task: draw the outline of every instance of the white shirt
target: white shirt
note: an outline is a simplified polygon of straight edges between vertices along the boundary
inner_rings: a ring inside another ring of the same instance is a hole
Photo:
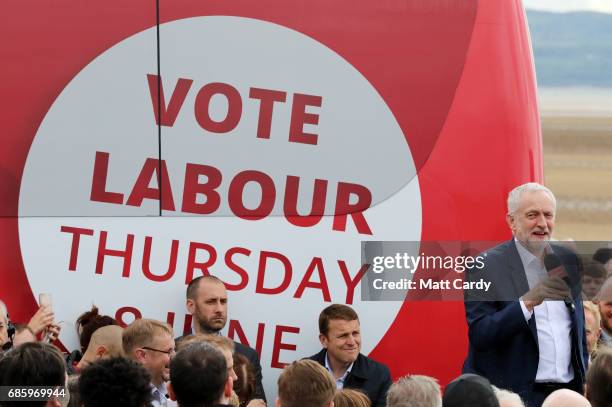
[[[336,384],[336,387],[338,390],[343,389],[345,381],[352,368],[354,363],[351,363],[342,377],[335,379],[333,371],[330,365],[327,353],[326,351],[325,362],[325,367],[330,373],[334,379]]]
[[[544,300],[540,305],[535,306],[531,313],[527,308],[521,298],[520,303],[526,322],[530,320],[535,312],[535,318],[539,348],[539,360],[535,382],[549,382],[568,383],[575,377],[571,361],[571,319],[568,309],[563,301]],[[530,290],[548,275],[541,259],[535,256],[530,252],[519,242],[515,238],[515,243],[525,271]]]
[[[166,395],[167,393],[166,388],[166,384],[164,383],[157,387],[150,383],[151,393],[153,397],[150,406],[153,407],[167,407],[167,400]]]

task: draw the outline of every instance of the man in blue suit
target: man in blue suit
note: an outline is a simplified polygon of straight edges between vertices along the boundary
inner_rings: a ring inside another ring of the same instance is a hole
[[[588,360],[579,279],[580,263],[576,255],[569,250],[549,243],[554,226],[556,203],[553,193],[547,188],[536,183],[527,183],[516,188],[509,193],[507,220],[515,238],[486,251],[483,269],[471,269],[466,278],[472,280],[484,278],[492,282],[490,293],[467,292],[465,305],[469,332],[469,352],[463,368],[463,373],[474,373],[487,377],[495,386],[517,392],[529,407],[539,407],[547,395],[560,388],[568,388],[582,393],[585,379],[586,364]],[[556,271],[565,273],[567,277],[548,275],[543,259],[552,252],[562,261]]]

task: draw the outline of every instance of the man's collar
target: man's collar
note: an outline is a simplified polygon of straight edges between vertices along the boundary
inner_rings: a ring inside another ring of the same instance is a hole
[[[158,386],[156,386],[152,383],[150,383],[151,394],[155,395],[156,392],[159,392],[161,399],[159,400],[166,400],[167,390],[166,384],[167,383],[163,382]]]
[[[522,262],[525,265],[529,264],[535,260],[536,261],[540,261],[540,259],[531,252],[515,237],[514,240],[518,252]]]
[[[325,364],[325,368],[335,377],[333,371],[329,362],[327,351],[326,350],[324,360]],[[351,371],[353,367],[355,362],[354,362],[349,365],[347,369],[343,375],[340,379],[345,379]]]

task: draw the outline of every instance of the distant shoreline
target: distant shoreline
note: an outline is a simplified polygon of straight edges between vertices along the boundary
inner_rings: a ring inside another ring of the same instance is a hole
[[[612,88],[578,87],[540,87],[538,90],[538,101],[540,113],[543,117],[573,116],[580,117],[612,117]]]

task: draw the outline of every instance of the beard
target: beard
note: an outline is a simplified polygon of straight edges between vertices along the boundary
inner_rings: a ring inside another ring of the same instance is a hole
[[[196,317],[196,322],[201,332],[209,334],[217,334],[225,325],[225,320],[222,322],[215,319],[208,321],[210,320],[201,319]]]

